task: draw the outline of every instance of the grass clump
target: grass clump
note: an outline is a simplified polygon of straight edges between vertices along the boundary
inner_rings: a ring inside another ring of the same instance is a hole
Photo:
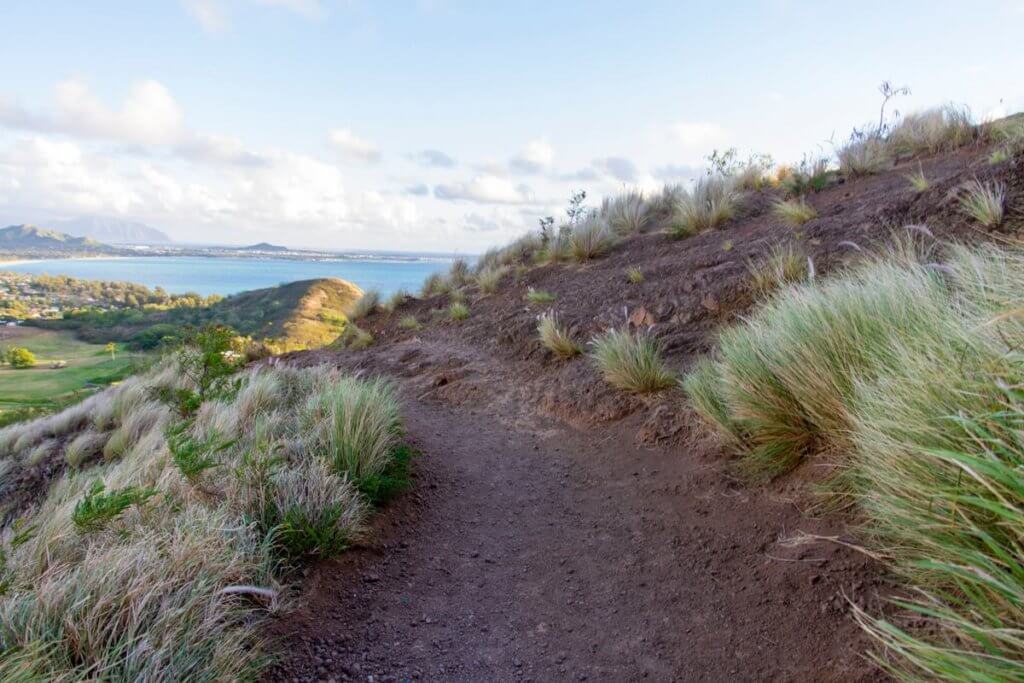
[[[383,305],[382,308],[389,313],[392,313],[402,306],[411,296],[405,289],[399,289],[392,294]]]
[[[696,408],[734,445],[752,472],[769,475],[783,473],[805,458],[819,454],[831,456],[831,487],[858,506],[866,543],[882,555],[913,589],[890,617],[881,618],[857,609],[858,620],[880,645],[877,660],[899,679],[1016,680],[1024,677],[1024,565],[1020,546],[1024,531],[1024,398],[1018,390],[1024,380],[1024,318],[1024,250],[948,245],[941,264],[899,256],[878,259],[827,283],[803,286],[772,300],[746,323],[723,334],[716,359],[702,362],[686,378],[685,387]]]
[[[896,158],[915,156],[919,154],[932,154],[955,149],[971,142],[977,138],[978,130],[974,124],[969,110],[965,107],[950,104],[944,106],[906,115],[889,132],[886,138],[886,145]]]
[[[501,281],[509,271],[509,266],[489,266],[480,270],[476,275],[476,282],[481,292],[488,295],[496,292]]]
[[[88,462],[97,458],[101,455],[108,438],[106,435],[92,432],[83,432],[72,440],[65,449],[65,457],[69,466],[73,468],[80,468]]]
[[[540,341],[544,347],[560,358],[570,358],[581,353],[580,347],[572,338],[564,327],[559,325],[557,317],[553,312],[541,314],[538,320],[537,330]]]
[[[840,172],[847,177],[853,178],[876,174],[892,166],[893,158],[889,148],[880,134],[876,132],[859,133],[855,132],[847,143],[837,151]]]
[[[615,235],[603,221],[596,217],[590,217],[572,230],[568,236],[569,249],[574,259],[578,262],[583,262],[600,256],[607,252],[614,244],[616,240]]]
[[[425,279],[421,289],[421,296],[425,298],[440,295],[448,294],[452,288],[452,284],[449,279],[440,273],[433,273]]]
[[[905,175],[906,178],[915,192],[920,193],[927,191],[930,187],[930,183],[924,174],[923,169],[919,167],[918,171]]]
[[[364,318],[379,308],[381,304],[380,294],[378,290],[373,289],[364,292],[362,296],[354,302],[352,306],[346,311],[347,318],[352,321]]]
[[[530,287],[527,291],[525,299],[531,304],[536,305],[540,305],[552,303],[556,300],[556,296],[552,293],[544,290],[540,290]]]
[[[807,278],[809,270],[808,259],[802,252],[791,245],[775,247],[765,262],[758,265],[748,264],[751,286],[755,293],[760,297],[766,297],[784,286],[801,282]]]
[[[817,217],[817,212],[814,207],[807,203],[804,197],[797,199],[778,200],[773,206],[773,213],[777,219],[790,226],[794,227],[798,227],[811,220]]]
[[[675,375],[664,366],[657,344],[649,334],[642,332],[634,334],[625,329],[614,329],[596,337],[590,342],[591,348],[590,355],[607,383],[621,390],[637,393],[646,393],[666,389],[675,385],[676,381]]]
[[[1005,207],[1005,186],[1001,183],[984,183],[976,179],[966,182],[958,196],[961,211],[985,227],[997,227],[1003,222]]]
[[[421,325],[417,318],[412,315],[402,317],[398,324],[401,329],[412,330],[420,329]]]
[[[451,320],[456,321],[463,321],[469,318],[470,314],[470,309],[464,302],[458,301],[453,301],[448,308],[448,315]]]
[[[614,198],[607,198],[603,201],[600,213],[601,218],[605,220],[610,229],[620,235],[627,235],[642,232],[650,226],[654,216],[641,191],[631,190]]]
[[[641,268],[634,266],[627,269],[626,273],[628,282],[632,284],[639,284],[645,281],[645,277]]]
[[[669,230],[670,236],[679,239],[717,228],[735,216],[739,209],[740,194],[731,178],[719,175],[712,175],[699,178],[692,191],[682,193],[677,204],[675,218]]]

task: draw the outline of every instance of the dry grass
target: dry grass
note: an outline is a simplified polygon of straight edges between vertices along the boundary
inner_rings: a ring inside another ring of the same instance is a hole
[[[920,165],[918,171],[905,176],[915,192],[920,193],[927,191],[930,187],[930,183],[924,173]]]
[[[481,292],[488,295],[496,292],[501,281],[508,273],[510,269],[508,266],[489,266],[479,271],[476,275],[476,282]]]
[[[600,213],[601,218],[605,221],[611,230],[620,235],[627,235],[642,232],[652,225],[654,215],[640,190],[631,190],[613,198],[607,198],[603,201]]]
[[[790,244],[785,246],[776,246],[772,251],[767,260],[760,264],[748,263],[751,287],[759,297],[765,298],[784,286],[798,283],[807,279],[809,271],[808,258],[802,251]]]
[[[626,273],[628,282],[632,284],[639,284],[645,281],[645,277],[641,268],[634,266],[627,269]]]
[[[907,115],[890,131],[886,138],[886,145],[896,158],[915,156],[919,154],[932,154],[942,151],[949,151],[974,141],[978,135],[978,129],[973,122],[970,112],[967,108],[950,104],[945,106]]]
[[[845,176],[853,178],[875,174],[887,169],[893,164],[892,154],[884,139],[876,133],[869,133],[861,135],[854,135],[847,144],[837,151],[837,156],[841,173]]]
[[[99,458],[109,437],[104,434],[99,434],[92,432],[83,432],[72,440],[65,449],[65,458],[69,466],[73,468],[80,468],[90,461]]]
[[[354,302],[350,308],[345,312],[349,320],[358,320],[364,318],[369,315],[380,307],[380,295],[378,290],[368,290],[358,299]]]
[[[807,203],[805,198],[801,197],[797,199],[778,200],[773,206],[772,212],[775,217],[787,225],[794,227],[798,227],[811,220],[817,217],[817,212],[814,207]]]
[[[735,216],[739,209],[741,196],[732,179],[722,176],[704,176],[697,180],[693,190],[682,195],[678,202],[674,219],[669,231],[670,236],[679,239],[717,228]]]
[[[615,235],[604,221],[597,217],[591,217],[573,229],[568,238],[569,249],[574,259],[578,262],[583,262],[600,256],[607,252],[616,242]]]
[[[564,327],[559,325],[556,314],[549,312],[541,315],[538,319],[537,332],[543,346],[560,358],[570,358],[581,353],[580,347],[572,338]]]
[[[676,383],[676,376],[664,366],[657,344],[649,334],[640,332],[635,334],[628,331],[615,329],[595,337],[590,343],[591,348],[590,355],[606,382],[616,388],[635,393],[648,393],[673,387]]]
[[[442,274],[438,273],[433,273],[426,278],[421,289],[421,296],[425,298],[435,296],[448,294],[452,290],[452,285],[449,279]]]
[[[451,303],[448,309],[448,315],[451,320],[456,321],[464,321],[470,317],[470,309],[464,302],[456,301]]]
[[[961,211],[985,227],[996,227],[1002,224],[1005,211],[1005,186],[1001,183],[996,182],[984,183],[975,179],[965,183],[958,195]]]
[[[420,329],[421,325],[417,318],[411,315],[403,317],[399,322],[398,325],[401,329],[414,330]]]

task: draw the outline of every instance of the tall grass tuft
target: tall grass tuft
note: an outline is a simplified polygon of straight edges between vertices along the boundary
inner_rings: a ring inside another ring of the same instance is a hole
[[[574,259],[578,262],[583,262],[600,256],[607,252],[614,244],[616,240],[615,235],[604,221],[596,216],[591,216],[573,229],[568,238],[569,248]]]
[[[478,271],[476,278],[476,282],[481,292],[485,294],[495,294],[501,281],[509,271],[509,266],[490,266]]]
[[[892,153],[882,136],[874,131],[858,135],[854,134],[844,146],[837,150],[837,156],[841,173],[845,176],[853,178],[875,174],[887,169],[892,165],[893,161]]]
[[[642,232],[648,228],[652,222],[653,216],[647,201],[639,190],[632,190],[613,198],[606,198],[602,204],[600,215],[607,223],[610,229],[621,235],[627,235]]]
[[[564,327],[559,325],[556,315],[552,311],[541,315],[538,319],[537,332],[543,346],[560,358],[570,358],[581,353],[581,349]]]
[[[906,115],[887,135],[886,144],[896,158],[908,157],[920,154],[931,154],[955,149],[971,142],[977,138],[978,130],[974,124],[969,110],[965,107],[950,104],[944,106]]]
[[[352,304],[345,313],[349,320],[360,320],[376,310],[380,307],[380,294],[378,290],[373,289],[365,291],[362,296]]]
[[[807,203],[805,198],[801,197],[797,199],[780,200],[775,203],[772,210],[775,217],[787,225],[794,227],[798,227],[811,220],[817,217],[817,212],[814,207]]]
[[[808,258],[803,252],[791,245],[774,247],[767,260],[760,264],[748,263],[751,286],[755,293],[761,297],[766,297],[782,287],[800,282],[806,279],[809,273]]]
[[[784,472],[806,457],[825,452],[833,464],[833,485],[859,506],[866,543],[888,559],[912,589],[891,616],[883,618],[857,610],[857,618],[882,648],[875,656],[897,679],[1014,680],[1024,678],[1024,488],[1020,474],[1024,461],[1024,376],[1024,250],[949,245],[942,262],[916,261],[904,253],[870,263],[831,282],[793,289],[788,296],[775,298],[744,325],[723,334],[717,358],[697,365],[684,384],[697,410],[720,429],[752,471],[770,475]]]
[[[460,301],[455,301],[450,304],[448,311],[449,318],[454,321],[464,321],[470,317],[470,309],[466,304]]]
[[[679,239],[719,227],[736,215],[740,204],[740,193],[736,188],[733,180],[722,175],[702,176],[696,183],[692,191],[680,195],[674,220],[669,232],[672,237]]]
[[[964,185],[958,196],[961,211],[985,227],[997,227],[1003,222],[1005,210],[1005,186],[999,182],[987,183],[974,179]]]
[[[607,383],[619,389],[636,393],[654,392],[672,387],[676,382],[675,375],[666,368],[661,358],[657,342],[647,333],[641,332],[635,333],[622,329],[613,329],[592,339],[590,355]]]

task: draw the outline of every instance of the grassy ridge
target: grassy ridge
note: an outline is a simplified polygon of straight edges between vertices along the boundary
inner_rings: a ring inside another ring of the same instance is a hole
[[[878,656],[899,677],[959,680],[969,671],[974,680],[1018,680],[1024,676],[1024,441],[1024,355],[1024,251],[949,246],[942,262],[916,257],[907,248],[825,284],[797,287],[779,294],[742,326],[723,333],[716,360],[708,360],[687,377],[686,387],[698,410],[733,443],[750,472],[774,476],[824,452],[836,463],[832,490],[852,497],[865,515],[865,536],[917,590],[916,598],[901,603],[906,613],[925,619],[934,629],[922,633],[860,612],[861,623],[885,646]]]
[[[354,285],[336,277],[293,282],[275,287],[239,293],[206,306],[81,313],[56,321],[42,321],[37,324],[48,328],[69,329],[86,341],[102,343],[113,340],[144,348],[154,348],[164,336],[175,336],[186,325],[200,327],[211,322],[232,327],[240,334],[258,339],[273,339],[283,350],[321,346],[333,341],[342,332],[346,319],[345,313],[363,293]]]

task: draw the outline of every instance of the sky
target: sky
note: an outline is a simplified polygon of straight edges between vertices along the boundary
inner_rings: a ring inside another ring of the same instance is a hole
[[[968,105],[978,120],[1024,109],[1024,51],[1020,47],[1024,0],[979,0],[973,4],[903,1],[845,3],[761,0],[747,2],[394,0],[3,0],[0,17],[0,224],[37,223],[95,215],[142,221],[186,242],[244,244],[263,240],[298,247],[476,253],[521,235],[545,215],[560,215],[572,190],[585,189],[591,206],[629,187],[649,191],[699,175],[711,150],[735,147],[743,155],[768,152],[778,161],[797,161],[806,153],[827,153],[856,126],[877,119],[883,79],[912,90],[889,106],[903,113],[950,102]]]

